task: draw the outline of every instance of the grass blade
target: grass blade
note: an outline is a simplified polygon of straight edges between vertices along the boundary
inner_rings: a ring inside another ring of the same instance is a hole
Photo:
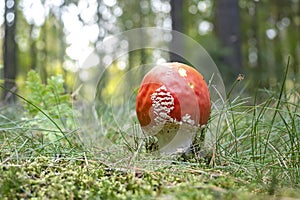
[[[288,70],[289,69],[290,57],[288,57],[288,59],[284,75],[283,74],[283,78],[279,95],[275,109],[274,114],[271,121],[270,127],[267,133],[265,145],[263,153],[265,156],[267,152],[267,147],[269,142],[271,133],[275,119],[279,110],[279,108],[281,101],[282,96],[284,92],[284,89],[286,81]]]

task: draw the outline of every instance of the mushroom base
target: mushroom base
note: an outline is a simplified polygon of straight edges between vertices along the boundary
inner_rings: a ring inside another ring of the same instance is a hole
[[[157,145],[158,149],[157,149],[160,153],[173,154],[180,153],[184,153],[188,151],[193,141],[196,134],[200,129],[200,127],[184,123],[183,124],[173,123],[168,122],[164,124],[155,126],[150,129],[146,130],[144,128],[144,132],[148,135],[153,136],[157,138]]]

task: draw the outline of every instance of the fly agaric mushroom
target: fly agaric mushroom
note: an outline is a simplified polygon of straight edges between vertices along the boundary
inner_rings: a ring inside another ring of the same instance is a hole
[[[211,109],[210,104],[210,97],[207,85],[203,77],[198,71],[191,67],[181,63],[174,62],[170,63],[166,63],[152,68],[145,76],[140,86],[136,101],[136,111],[138,119],[141,125],[142,130],[149,135],[156,135],[158,143],[158,148],[164,152],[168,152],[173,153],[174,151],[183,150],[191,145],[193,138],[202,125],[206,124],[209,118]]]

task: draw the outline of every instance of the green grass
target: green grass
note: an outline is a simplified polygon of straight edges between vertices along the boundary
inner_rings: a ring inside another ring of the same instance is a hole
[[[135,128],[126,133],[115,128],[114,120],[109,111],[104,109],[105,117],[102,122],[105,126],[100,130],[106,133],[106,138],[113,142],[112,146],[97,145],[90,147],[83,142],[82,132],[74,126],[68,127],[55,118],[55,108],[50,113],[40,105],[25,100],[25,104],[34,104],[35,108],[45,116],[38,115],[30,117],[23,103],[0,108],[0,193],[1,199],[29,198],[46,199],[188,199],[253,199],[300,198],[300,104],[299,83],[294,82],[294,87],[286,87],[287,73],[285,73],[282,80],[277,89],[267,90],[257,90],[255,96],[243,98],[239,94],[236,98],[231,94],[223,109],[212,114],[212,120],[219,118],[217,132],[216,148],[210,160],[197,157],[193,152],[186,156],[179,155],[167,156],[147,152],[144,138],[139,138],[139,129]],[[208,130],[213,128],[208,124]],[[233,85],[240,84],[236,81]]]

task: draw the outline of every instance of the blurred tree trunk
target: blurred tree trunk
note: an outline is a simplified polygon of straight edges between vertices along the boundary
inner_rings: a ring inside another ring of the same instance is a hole
[[[298,58],[297,67],[298,65],[297,69],[297,73],[299,73],[300,69],[300,23],[298,20],[297,28],[299,35],[298,33],[298,38],[295,39],[298,41],[297,49],[296,50],[298,53]],[[298,7],[297,18],[299,21],[300,17],[300,1],[298,1]]]
[[[31,24],[30,27],[30,32],[29,30],[30,37],[29,35],[30,41],[29,40],[30,46],[30,53],[31,61],[30,65],[31,69],[35,70],[37,65],[37,55],[36,40],[33,36],[33,32],[35,27],[34,24]]]
[[[298,43],[295,51],[296,53],[295,58],[296,62],[294,72],[297,75],[299,75],[300,69],[300,56],[296,56],[299,55],[300,55],[300,1],[298,0],[298,6],[297,10],[296,19],[298,19],[297,23],[296,24],[298,36],[295,38]],[[298,78],[300,78],[299,76]]]
[[[256,56],[257,56],[255,64],[253,64],[251,73],[252,75],[253,84],[252,88],[260,87],[261,88],[268,88],[269,86],[269,80],[270,76],[266,76],[269,72],[269,68],[267,67],[261,67],[264,66],[269,66],[268,64],[268,60],[264,59],[264,56],[260,53],[267,50],[263,49],[266,48],[265,45],[262,45],[263,43],[262,37],[260,33],[260,25],[263,23],[260,23],[259,11],[261,11],[262,9],[259,10],[259,2],[255,1],[253,5],[253,11],[251,23],[252,34],[250,40],[253,41],[253,46],[256,50]]]
[[[274,62],[275,60],[274,66],[270,69],[269,70],[269,75],[271,75],[270,77],[274,76],[277,83],[280,79],[281,79],[283,70],[284,62],[283,51],[284,53],[283,45],[282,41],[284,41],[284,37],[281,31],[278,31],[278,36],[273,40],[274,44],[274,50],[273,48],[274,56]],[[273,7],[273,17],[274,19],[277,23],[280,22],[282,17],[281,8],[284,7],[283,2],[281,4],[274,4]],[[276,83],[272,83],[271,80],[269,80],[270,84],[274,84]]]
[[[172,0],[170,1],[171,7],[171,12],[172,26],[172,30],[174,31],[183,32],[183,1],[181,0]],[[181,37],[176,37],[176,33],[175,35],[173,31],[172,33],[172,40],[170,46],[170,61],[173,61],[184,62],[184,59],[180,56],[177,54],[182,54],[184,46],[183,47],[183,42]]]
[[[44,83],[48,82],[47,81],[48,73],[47,69],[48,61],[48,36],[49,32],[48,27],[48,19],[47,17],[41,29],[42,30],[41,33],[42,34],[41,38],[44,45],[44,46],[41,52],[41,59],[39,60],[43,61],[40,63],[39,70],[40,75],[43,82]]]
[[[145,68],[142,66],[147,63],[147,58],[148,60],[147,56],[148,57],[144,47],[145,45],[144,40],[146,39],[143,34],[140,34],[139,37],[140,43],[143,48],[142,47],[139,51],[140,55],[140,71],[139,69],[140,73],[140,77],[143,77],[145,73]],[[142,8],[140,4],[139,6],[140,7],[139,10],[139,17],[140,15],[139,23],[139,27],[141,27],[145,26],[146,22],[145,21],[145,17],[148,17],[142,12]]]
[[[65,55],[66,44],[64,34],[64,26],[62,18],[62,11],[64,4],[62,4],[59,9],[58,12],[58,18],[56,19],[58,24],[59,24],[58,27],[57,33],[59,38],[58,39],[58,56],[59,65],[61,66],[63,73],[64,80],[67,80],[67,75],[68,75],[67,71],[64,67],[64,63]],[[68,88],[67,81],[64,82],[64,87],[65,91],[68,91]]]
[[[15,39],[16,30],[17,10],[17,1],[15,0],[5,0],[5,18],[4,16],[5,22],[5,32],[3,48],[4,71],[3,72],[4,83],[4,87],[11,90],[16,90],[16,85],[15,81],[17,73],[17,45]],[[7,103],[11,103],[15,101],[15,96],[13,95],[7,91],[3,91],[2,98],[3,101]]]
[[[216,0],[216,33],[221,43],[224,48],[228,49],[228,53],[223,58],[225,62],[228,66],[232,67],[236,75],[242,71],[242,62],[241,47],[240,24],[240,17],[238,0]]]

